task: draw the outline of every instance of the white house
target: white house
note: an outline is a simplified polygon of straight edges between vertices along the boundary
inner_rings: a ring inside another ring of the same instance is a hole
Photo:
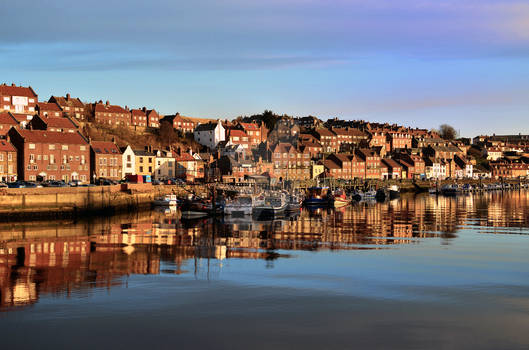
[[[225,129],[222,125],[221,121],[219,119],[216,124],[212,123],[198,124],[194,131],[194,138],[198,143],[211,149],[215,149],[219,142],[225,141],[226,135]]]
[[[128,175],[134,175],[136,174],[136,170],[135,157],[134,152],[130,146],[129,144],[126,148],[122,149],[122,173],[125,178]]]
[[[169,150],[157,150],[156,153],[156,159],[155,170],[154,175],[156,179],[165,179],[174,178],[176,174],[175,168],[176,166],[175,153]]]

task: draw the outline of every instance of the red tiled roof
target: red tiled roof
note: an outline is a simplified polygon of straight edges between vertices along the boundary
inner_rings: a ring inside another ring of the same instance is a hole
[[[195,159],[193,156],[188,153],[184,153],[180,155],[175,157],[175,158],[177,162],[180,161],[180,162],[187,161],[194,161]]]
[[[39,143],[48,143],[71,144],[87,144],[87,142],[78,132],[74,133],[66,133],[52,132],[40,130],[32,130],[22,129],[20,130],[16,130],[25,140],[26,142]]]
[[[14,86],[2,84],[1,86],[0,84],[0,95],[9,96],[14,96],[33,97],[37,97],[37,94],[33,91],[31,87]]]
[[[38,106],[41,111],[51,111],[60,112],[62,111],[59,105],[55,103],[42,102],[38,102]]]
[[[23,121],[29,121],[27,117],[29,115],[33,115],[33,113],[11,113],[13,116],[17,121],[19,123]]]
[[[9,142],[8,142],[5,140],[0,140],[0,151],[3,152],[16,152],[16,150],[14,146]]]
[[[239,137],[245,137],[248,135],[243,131],[241,130],[231,129],[229,131],[229,137],[234,137],[232,136]]]
[[[324,165],[324,166],[330,169],[341,169],[341,168],[338,164],[333,161],[329,159],[327,159],[323,161]]]
[[[131,110],[132,116],[146,116],[145,112],[142,111],[144,110],[138,109],[133,109]]]
[[[81,102],[79,98],[68,98],[64,97],[52,96],[53,97],[49,99],[55,99],[60,106],[64,106],[75,107],[84,108],[84,104]]]
[[[121,154],[121,152],[117,145],[112,142],[108,141],[92,141],[91,146],[95,153],[100,154]]]
[[[244,128],[242,129],[249,130],[258,130],[259,128],[258,124],[254,123],[238,123]]]
[[[46,118],[43,118],[43,121],[46,122],[46,123],[48,127],[65,128],[77,128],[77,124],[76,126],[69,118],[57,117],[50,117]]]
[[[107,105],[99,103],[98,102],[95,106],[95,112],[108,113],[117,113],[124,114],[129,112],[120,106],[116,105]]]
[[[18,125],[18,121],[8,112],[0,112],[0,124],[17,125]]]
[[[317,133],[322,136],[329,136],[334,137],[335,135],[334,133],[327,129],[323,128],[318,128],[320,129],[316,129],[316,133]]]
[[[278,143],[274,149],[273,153],[286,153],[290,152],[290,150],[294,149],[293,145],[288,143]]]

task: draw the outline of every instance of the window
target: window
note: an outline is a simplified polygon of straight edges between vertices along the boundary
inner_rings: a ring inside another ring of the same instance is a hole
[[[9,100],[11,99],[7,96],[3,97],[3,100],[7,102],[11,101]]]
[[[82,145],[80,147],[80,151],[85,151],[86,150],[86,146]]]
[[[139,168],[139,172],[143,172],[143,166],[140,166]]]
[[[28,149],[35,149],[35,144],[31,143],[29,144],[28,145]]]
[[[50,164],[54,164],[55,162],[55,158],[53,154],[51,154],[50,157]]]
[[[61,148],[63,150],[68,150],[68,145],[62,145]]]
[[[140,157],[139,159],[140,163],[143,163],[143,157]]]
[[[4,158],[3,154],[0,154],[0,161],[3,161],[4,159]]]
[[[3,173],[4,171],[4,166],[2,165],[0,165],[0,173]]]
[[[127,155],[127,162],[130,162],[131,160],[131,155]]]
[[[54,144],[50,144],[49,146],[49,150],[55,150],[55,145]]]

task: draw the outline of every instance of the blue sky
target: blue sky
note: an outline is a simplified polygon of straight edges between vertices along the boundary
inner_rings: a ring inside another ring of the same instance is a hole
[[[90,2],[52,1],[0,2],[0,81],[34,86],[42,100],[68,92],[86,101],[109,100],[115,104],[154,107],[163,113],[179,112],[189,116],[227,118],[258,113],[266,109],[298,116],[309,115],[395,122],[415,126],[431,128],[445,122],[451,124],[465,137],[481,133],[529,133],[529,5],[528,1],[462,0],[373,0],[367,1],[279,0],[257,1],[245,0],[197,0],[190,2],[163,0],[137,1],[95,0]]]

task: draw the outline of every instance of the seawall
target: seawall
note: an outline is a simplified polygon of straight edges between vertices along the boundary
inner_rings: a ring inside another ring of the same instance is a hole
[[[123,184],[123,185],[88,187],[42,188],[26,188],[14,189],[6,188],[0,189],[0,221],[11,221],[31,219],[75,218],[82,215],[101,214],[111,214],[151,206],[153,198],[178,190],[173,186],[153,186],[149,184]]]

